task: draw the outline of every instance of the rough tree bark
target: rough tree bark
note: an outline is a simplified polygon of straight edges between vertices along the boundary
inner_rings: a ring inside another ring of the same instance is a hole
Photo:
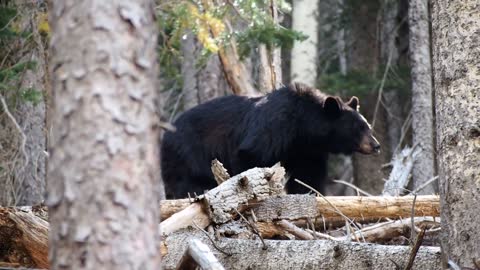
[[[300,241],[278,240],[265,240],[266,250],[260,240],[245,240],[222,238],[215,240],[215,246],[212,245],[211,240],[202,233],[179,233],[167,237],[165,241],[164,252],[165,269],[174,269],[180,260],[188,246],[190,240],[196,238],[207,244],[217,257],[220,262],[229,269],[270,269],[274,270],[289,269],[332,269],[341,270],[345,269],[368,270],[403,269],[407,263],[411,249],[407,246],[386,246],[361,243],[354,243],[322,240]],[[440,253],[438,247],[420,247],[412,269],[430,270],[439,269],[440,263]]]
[[[51,158],[48,168],[49,176],[48,190],[46,202],[49,207],[51,225],[49,251],[51,269],[160,269],[158,226],[157,198],[155,192],[158,182],[158,127],[154,103],[155,97],[155,80],[158,73],[156,61],[156,29],[154,19],[154,2],[149,0],[83,1],[52,1],[50,21],[52,25],[51,52],[52,84],[55,95],[55,113],[53,117],[53,132]]]
[[[387,114],[383,106],[380,106],[376,115],[374,109],[377,102],[378,91],[371,91],[373,92],[360,99],[360,112],[371,122],[375,135],[382,147],[380,155],[372,156],[374,155],[367,156],[360,154],[353,155],[354,179],[354,184],[364,190],[374,195],[381,193],[384,182],[381,180],[387,178],[387,174],[381,170],[382,164],[388,163],[391,157],[389,143],[387,119]],[[368,71],[372,73],[381,72],[377,70],[379,64],[381,51],[374,37],[378,37],[376,21],[379,11],[378,6],[364,1],[348,1],[352,24],[349,25],[351,35],[347,36],[349,45],[347,59],[350,69]]]
[[[408,15],[410,31],[409,35],[410,43],[409,49],[410,53],[412,89],[412,117],[413,145],[418,145],[422,151],[420,153],[414,164],[412,175],[414,188],[421,186],[435,176],[434,149],[433,131],[432,80],[432,74],[430,50],[429,15],[428,4],[428,0],[411,0],[410,2]],[[424,194],[432,194],[436,192],[435,184],[430,184],[419,193]]]
[[[478,194],[480,187],[480,101],[479,96],[480,74],[480,19],[479,4],[477,0],[452,1],[444,0],[432,1],[432,27],[433,63],[435,92],[437,139],[437,155],[440,185],[442,230],[445,234],[441,245],[447,257],[463,267],[469,267],[475,269],[474,261],[480,266],[480,224],[477,219],[480,207],[480,198]]]
[[[292,29],[303,32],[304,34],[308,35],[308,39],[302,42],[295,41],[291,54],[291,80],[301,82],[311,86],[315,86],[317,75],[317,57],[318,23],[317,19],[318,5],[318,0],[293,0],[292,25]]]

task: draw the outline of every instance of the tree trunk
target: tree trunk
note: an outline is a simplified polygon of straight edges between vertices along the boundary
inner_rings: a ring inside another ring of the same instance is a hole
[[[440,0],[432,1],[433,65],[434,74],[437,134],[437,152],[441,201],[441,207],[442,229],[444,236],[442,247],[447,258],[452,260],[463,267],[475,268],[474,263],[480,266],[480,224],[478,220],[480,205],[480,198],[478,194],[480,187],[480,117],[480,105],[479,92],[480,78],[479,74],[480,60],[479,46],[480,42],[480,16],[478,0],[452,1]]]
[[[218,55],[213,55],[209,57],[204,66],[200,68],[197,67],[201,54],[202,47],[192,33],[188,33],[186,39],[183,40],[181,45],[183,58],[182,65],[183,88],[184,110],[187,110],[214,98],[226,95],[228,90],[228,86],[224,77],[220,61]]]
[[[360,154],[353,155],[354,179],[354,184],[364,190],[374,195],[381,194],[384,182],[381,180],[387,178],[387,174],[382,169],[382,165],[389,162],[391,156],[389,143],[387,119],[387,114],[383,106],[379,106],[376,116],[374,109],[378,99],[378,91],[373,91],[360,100],[360,111],[372,125],[375,135],[382,147],[380,155],[372,156],[367,156]],[[351,35],[348,36],[349,47],[347,60],[349,65],[349,69],[367,71],[373,73],[377,72],[378,66],[381,59],[380,55],[381,51],[376,40],[378,37],[376,20],[380,11],[378,5],[361,1],[348,1],[352,23],[349,26]]]
[[[55,95],[55,112],[53,116],[53,133],[47,199],[51,225],[49,251],[52,269],[160,269],[159,247],[157,197],[155,193],[158,183],[158,128],[154,103],[157,71],[156,38],[157,32],[154,19],[154,3],[148,0],[132,1],[123,0],[111,1],[69,1],[52,1],[51,18],[52,29],[51,48],[52,85]]]
[[[428,4],[428,0],[411,0],[409,8],[409,23],[410,31],[409,35],[410,41],[410,51],[412,90],[412,115],[413,145],[419,145],[421,151],[417,160],[415,161],[412,173],[414,188],[421,186],[434,177],[435,173],[434,153],[433,128],[432,81],[432,75],[430,51],[429,17]],[[424,194],[434,194],[437,190],[434,184],[430,184],[419,193]]]
[[[317,0],[293,0],[292,25],[292,29],[303,32],[304,34],[308,35],[308,39],[302,42],[296,41],[291,53],[291,80],[301,82],[311,86],[315,86],[317,77],[317,52],[318,30],[317,24],[318,2]]]

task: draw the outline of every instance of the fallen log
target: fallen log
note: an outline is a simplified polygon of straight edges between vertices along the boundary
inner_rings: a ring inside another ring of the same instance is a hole
[[[270,220],[286,218],[292,220],[313,215],[322,218],[329,219],[342,218],[338,211],[350,218],[360,222],[362,219],[369,220],[383,218],[403,218],[410,217],[413,204],[414,196],[392,197],[372,196],[374,197],[348,196],[334,196],[322,198],[305,195],[285,195],[280,197],[273,197],[255,205],[255,214],[259,220]],[[415,216],[431,216],[438,217],[440,212],[439,197],[434,195],[417,196],[415,204]],[[191,204],[188,199],[182,199],[180,200],[169,200],[161,201],[160,209],[163,220],[169,217],[174,213],[182,210],[186,208]]]
[[[407,246],[389,246],[321,240],[292,241],[288,240],[265,240],[267,250],[262,249],[262,243],[257,240],[245,240],[221,238],[214,244],[223,251],[216,252],[211,240],[205,234],[189,231],[173,234],[167,237],[162,261],[166,269],[174,269],[186,250],[191,239],[198,238],[212,249],[222,265],[228,265],[230,269],[335,269],[339,270],[348,269],[365,270],[396,269],[396,264],[404,267],[407,263],[411,249]],[[441,268],[440,248],[434,247],[420,247],[417,253],[414,264],[412,269],[432,270]]]
[[[48,222],[43,219],[44,215],[44,210],[40,207],[21,207],[15,208],[5,207],[0,209],[0,262],[24,267],[35,268],[48,268]]]
[[[231,220],[236,214],[237,209],[246,205],[257,203],[273,195],[277,195],[283,193],[283,187],[282,183],[284,176],[284,170],[281,168],[254,168],[232,177],[224,182],[220,185],[197,198],[195,202],[191,204],[183,210],[162,221],[159,227],[162,235],[167,235],[182,228],[195,227],[205,228],[212,221],[217,224],[225,223]]]
[[[203,244],[199,239],[193,239],[190,243],[184,255],[181,259],[176,268],[176,269],[180,270],[197,269],[198,265],[201,269],[208,270],[224,270],[224,267],[219,263],[217,259],[207,245]]]

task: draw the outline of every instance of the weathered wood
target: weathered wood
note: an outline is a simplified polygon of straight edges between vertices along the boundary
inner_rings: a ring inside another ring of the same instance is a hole
[[[202,269],[207,270],[224,270],[224,268],[212,252],[209,247],[197,239],[191,240],[187,250],[181,260],[176,269],[180,270],[195,269],[198,264]]]
[[[406,265],[410,252],[410,246],[388,246],[321,240],[294,241],[286,240],[265,240],[268,249],[263,251],[261,242],[257,240],[244,240],[221,238],[215,243],[219,248],[231,254],[230,256],[214,251],[220,262],[224,265],[228,265],[229,269],[273,269],[277,270],[288,269],[333,269],[340,270],[347,269],[366,270],[395,269],[394,262],[401,266]],[[196,238],[209,245],[211,249],[215,250],[210,241],[203,233],[185,232],[183,233],[173,234],[166,238],[166,245],[168,249],[164,255],[163,260],[165,269],[174,269],[187,248],[190,240]],[[436,247],[420,247],[412,269],[431,270],[440,269],[440,249]]]
[[[210,219],[203,206],[201,202],[197,202],[190,205],[182,211],[176,213],[167,219],[161,222],[159,226],[160,233],[163,235],[167,235],[177,230],[185,228],[197,226],[201,228],[204,228],[210,224]]]
[[[392,197],[388,197],[374,196],[370,197],[350,196],[328,196],[323,198],[306,195],[286,195],[282,196],[268,198],[264,201],[251,205],[258,220],[274,220],[283,218],[293,220],[307,217],[318,218],[335,221],[336,219],[343,217],[336,212],[335,208],[351,219],[372,221],[372,219],[410,217],[414,196]],[[434,195],[423,195],[417,197],[415,204],[415,216],[439,216],[439,197]],[[166,219],[175,212],[186,208],[191,204],[188,199],[183,199],[179,200],[169,200],[161,201],[161,206],[162,220]],[[334,209],[331,205],[335,205]]]
[[[398,196],[404,193],[405,189],[408,184],[409,178],[414,164],[418,156],[422,150],[416,146],[412,147],[413,148],[405,147],[401,152],[394,156],[392,163],[393,167],[388,180],[385,183],[383,193],[382,191],[383,196]]]
[[[180,212],[163,221],[160,225],[160,230],[162,234],[167,235],[177,230],[191,226],[196,226],[204,228],[212,221],[217,224],[226,222],[231,220],[238,208],[261,201],[272,195],[280,194],[284,191],[281,183],[283,170],[276,168],[253,168],[235,176],[224,182],[219,186],[209,191],[204,195],[200,197],[199,201],[192,204]]]
[[[211,170],[217,183],[217,185],[219,185],[230,178],[232,178],[231,177],[228,172],[220,161],[216,159],[214,159],[211,163]]]
[[[0,261],[18,265],[24,267],[45,268],[49,268],[48,257],[48,223],[40,216],[42,212],[27,206],[17,208],[0,208]]]
[[[373,243],[382,243],[390,240],[399,236],[409,237],[409,233],[412,228],[411,219],[400,219],[402,220],[391,221],[385,222],[367,227],[359,231],[354,232],[350,237],[350,239],[354,241],[358,240]],[[432,218],[424,217],[414,218],[414,224],[416,228],[429,228],[440,227],[439,218],[436,222]],[[347,236],[338,240],[347,240],[349,237]]]
[[[280,182],[274,181],[270,181],[275,173],[279,173],[273,168],[253,168],[237,175],[226,181],[221,185],[211,190],[204,195],[204,199],[208,206],[209,215],[214,223],[224,223],[232,219],[235,214],[235,210],[242,206],[248,205],[251,203],[256,203],[267,199],[272,195],[280,194],[283,190],[283,186]]]

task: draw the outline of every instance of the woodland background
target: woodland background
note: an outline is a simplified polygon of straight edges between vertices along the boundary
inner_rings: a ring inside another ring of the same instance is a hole
[[[329,176],[333,181],[326,195],[367,195],[440,194],[442,228],[440,240],[445,259],[474,270],[480,263],[478,216],[480,181],[480,102],[478,98],[480,81],[480,4],[476,1],[375,0],[267,1],[254,0],[116,1],[7,1],[0,1],[0,206],[45,205],[49,206],[51,267],[81,269],[96,266],[114,269],[118,260],[132,269],[154,269],[158,264],[158,202],[163,196],[158,159],[159,130],[150,126],[167,129],[182,112],[215,97],[232,94],[256,96],[293,81],[302,82],[347,99],[353,95],[360,97],[361,111],[372,124],[375,135],[383,146],[379,156],[334,156],[330,162]],[[392,163],[405,163],[409,184],[405,189],[385,190],[385,180],[392,176]],[[437,258],[435,254],[423,249],[427,255]]]

